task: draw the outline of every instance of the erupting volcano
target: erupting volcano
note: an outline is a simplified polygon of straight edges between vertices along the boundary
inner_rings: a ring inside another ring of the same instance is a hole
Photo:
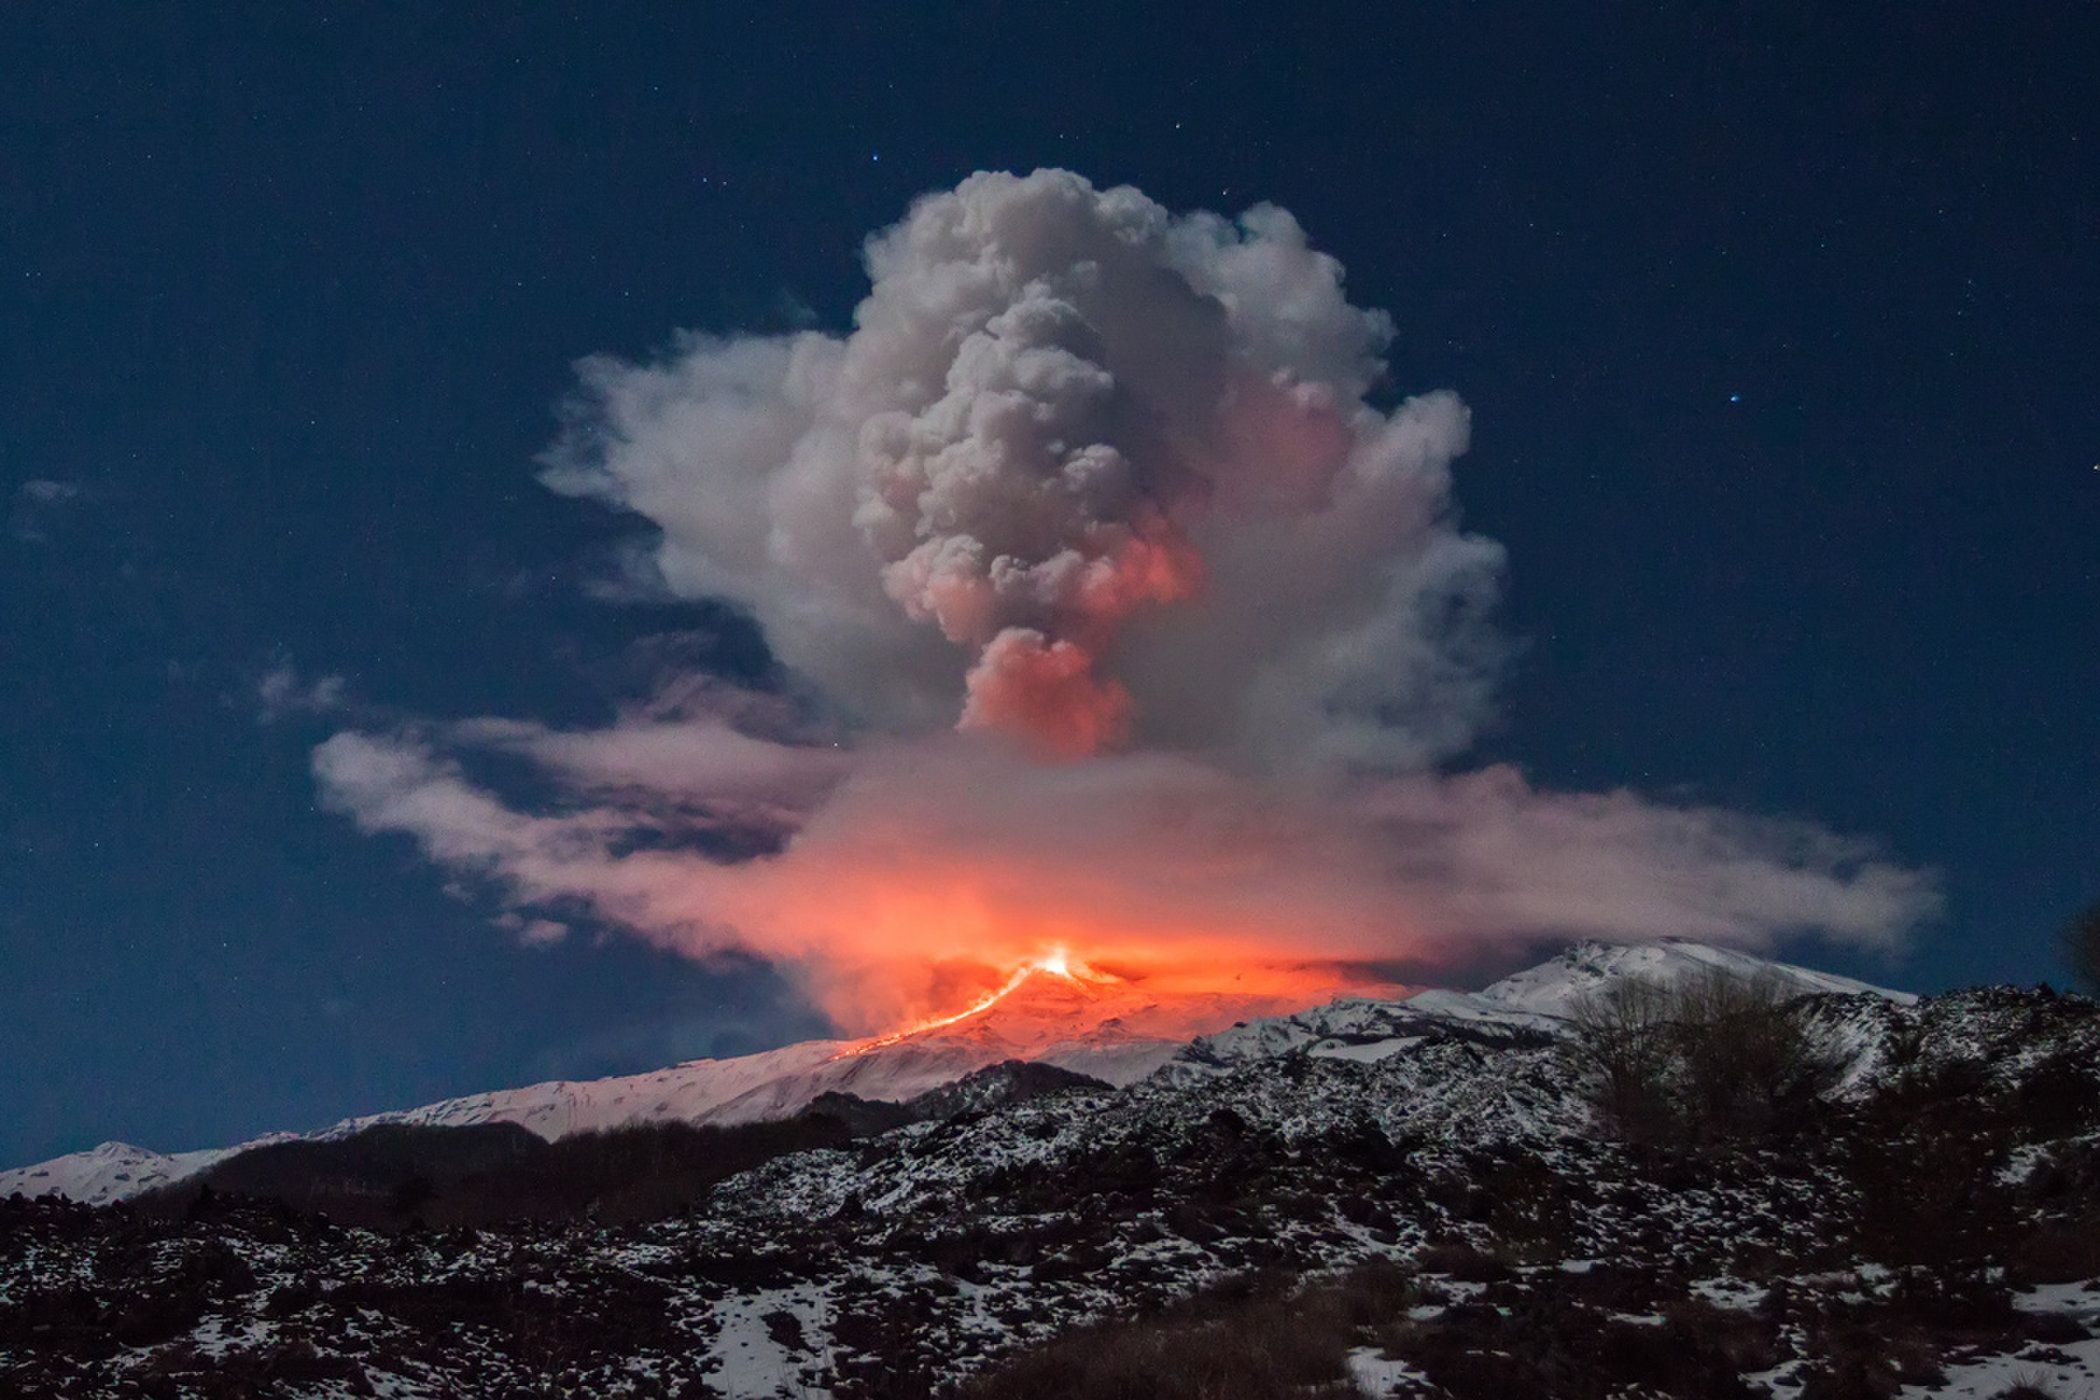
[[[1387,382],[1391,317],[1348,300],[1340,266],[1281,208],[1175,214],[1136,191],[1044,171],[979,174],[921,200],[865,244],[869,291],[842,334],[684,335],[657,361],[585,360],[567,430],[543,457],[546,485],[635,514],[655,532],[630,561],[657,593],[740,609],[762,633],[772,669],[741,684],[691,666],[668,668],[652,692],[594,729],[488,717],[337,733],[313,753],[324,800],[370,831],[409,834],[454,875],[494,894],[502,925],[539,944],[584,927],[623,930],[692,958],[756,957],[776,968],[847,1037],[841,1061],[947,1038],[1030,1045],[1096,1034],[1183,1036],[1364,987],[1356,968],[1473,960],[1484,942],[1685,937],[1756,947],[1800,932],[1883,945],[1938,906],[1932,880],[1816,826],[1609,793],[1541,791],[1511,766],[1453,766],[1495,710],[1502,547],[1460,527],[1452,482],[1471,416],[1450,390],[1396,398]]]
[[[986,1015],[1019,992],[1031,979],[1040,976],[1077,982],[1080,976],[1072,970],[1067,956],[1061,949],[1016,969],[1002,985],[958,1011],[928,1018],[898,1030],[874,1037],[840,1054],[853,1054],[899,1042],[912,1036],[935,1031]]]
[[[1348,980],[1304,970],[1259,969],[1163,972],[1140,978],[1098,970],[1059,948],[1021,965],[999,986],[956,1011],[931,1017],[846,1046],[837,1053],[840,1059],[916,1040],[972,1041],[1030,1060],[1061,1044],[1173,1043],[1218,1030],[1236,1022],[1297,1011],[1345,993],[1381,996],[1405,995],[1407,988],[1368,977]]]

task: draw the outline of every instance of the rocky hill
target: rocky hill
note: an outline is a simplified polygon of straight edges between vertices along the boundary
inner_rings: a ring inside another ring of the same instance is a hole
[[[1034,1062],[1116,1085],[1134,1083],[1177,1055],[1192,1035],[1297,1008],[1266,995],[1156,996],[1110,976],[1031,969],[970,1014],[901,1034],[858,1040],[813,1040],[741,1057],[690,1061],[647,1073],[588,1081],[556,1081],[463,1096],[423,1106],[356,1117],[309,1133],[279,1133],[228,1147],[166,1153],[117,1141],[34,1165],[0,1171],[0,1194],[54,1195],[99,1206],[197,1177],[239,1152],[292,1139],[334,1140],[386,1125],[457,1128],[513,1123],[547,1140],[649,1124],[732,1126],[794,1117],[828,1094],[899,1103],[1008,1060]]]
[[[1616,984],[1684,982],[1727,956],[1678,944],[1662,950],[1584,949],[1483,992],[1337,1004],[1200,1037],[1135,1084],[1033,1083],[996,1075],[926,1118],[770,1158],[711,1184],[682,1211],[640,1224],[545,1218],[479,1228],[358,1228],[215,1191],[172,1213],[21,1198],[0,1207],[0,1393],[103,1395],[932,1395],[1106,1395],[1799,1396],[1994,1395],[2020,1378],[2073,1397],[2100,1372],[2100,1007],[2077,997],[1995,988],[1917,999],[1785,969],[1727,967],[1781,985],[1779,1005],[1818,1072],[1807,1095],[1747,1131],[1685,1117],[1667,1134],[1635,1135],[1599,1112],[1598,1061],[1567,1018]],[[1116,1367],[1154,1377],[1141,1392]]]

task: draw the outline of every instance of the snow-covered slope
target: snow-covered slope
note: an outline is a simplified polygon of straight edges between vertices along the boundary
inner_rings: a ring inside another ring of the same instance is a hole
[[[1668,986],[1706,974],[1770,981],[1805,994],[1868,995],[1900,1006],[1915,1003],[1916,997],[1838,976],[1687,941],[1671,940],[1630,947],[1588,942],[1476,992],[1433,989],[1400,999],[1347,998],[1289,1015],[1251,1021],[1192,1041],[1166,1064],[1165,1076],[1180,1083],[1286,1054],[1376,1062],[1430,1039],[1455,1039],[1480,1044],[1522,1044],[1560,1036],[1578,1005],[1616,982],[1637,980]]]
[[[663,1121],[720,1122],[730,1103],[784,1081],[806,1081],[816,1077],[851,1043],[818,1039],[736,1058],[695,1060],[648,1073],[589,1081],[555,1081],[461,1097],[415,1108],[354,1118],[326,1131],[334,1137],[377,1124],[396,1123],[449,1127],[508,1122],[523,1126],[548,1139],[629,1124]]]
[[[645,1074],[585,1082],[560,1081],[469,1096],[417,1108],[354,1119],[327,1131],[336,1136],[378,1123],[460,1126],[497,1122],[517,1123],[547,1138],[632,1124],[666,1121],[727,1125],[789,1117],[826,1093],[848,1093],[867,1100],[903,1101],[1006,1059],[1037,1060],[1121,1086],[1145,1077],[1179,1050],[1186,1038],[1147,1034],[1169,1014],[1159,1003],[1119,996],[1067,976],[1036,972],[982,1014],[889,1041],[818,1040],[733,1059],[693,1061]],[[1244,1011],[1246,1003],[1214,1000],[1203,1006],[1174,1005],[1172,1017],[1220,1026]]]
[[[330,1139],[386,1122],[454,1127],[513,1122],[549,1139],[626,1125],[671,1121],[725,1125],[790,1117],[827,1092],[901,1102],[1006,1060],[1040,1061],[1122,1087],[1156,1075],[1168,1083],[1189,1083],[1284,1055],[1375,1063],[1427,1041],[1517,1046],[1551,1039],[1580,999],[1621,978],[1669,982],[1711,971],[1779,979],[1806,992],[1870,994],[1901,1004],[1915,999],[1836,976],[1685,941],[1625,947],[1589,943],[1477,992],[1436,989],[1393,999],[1345,997],[1309,1010],[1292,1010],[1260,996],[1151,999],[1127,982],[1043,971],[1024,976],[983,1012],[909,1035],[872,1041],[815,1040],[743,1057],[697,1060],[642,1074],[589,1081],[552,1081],[347,1120],[310,1136]],[[101,1205],[185,1178],[252,1144],[166,1155],[119,1143],[0,1174],[0,1194],[57,1195]]]
[[[1582,944],[1547,962],[1505,978],[1479,993],[1478,1000],[1495,1007],[1559,1017],[1569,1016],[1580,1001],[1614,981],[1637,979],[1671,986],[1691,978],[1713,974],[1774,981],[1805,994],[1870,994],[1904,1004],[1917,1000],[1912,994],[1890,990],[1840,976],[1685,940],[1665,940],[1657,943],[1633,945]]]
[[[657,1122],[729,1125],[791,1116],[827,1092],[898,1103],[1010,1059],[1041,1061],[1119,1086],[1145,1078],[1180,1050],[1192,1029],[1210,1029],[1278,1008],[1266,997],[1179,997],[1163,1003],[1110,980],[1040,972],[1020,979],[1006,996],[981,1014],[903,1037],[873,1041],[814,1040],[742,1057],[696,1060],[641,1074],[588,1081],[553,1081],[353,1118],[311,1134],[276,1134],[232,1147],[164,1154],[118,1142],[0,1174],[0,1195],[57,1195],[91,1204],[106,1204],[184,1179],[244,1149],[288,1137],[339,1138],[373,1125],[398,1123],[451,1127],[513,1122],[551,1140],[575,1133]]]
[[[600,1396],[933,1394],[1089,1319],[1144,1316],[1218,1278],[1282,1271],[1317,1281],[1374,1260],[1342,1309],[1303,1307],[1305,1342],[1374,1357],[1402,1395],[1834,1395],[1855,1375],[1875,1394],[1993,1396],[2019,1377],[2076,1396],[2100,1364],[2100,1263],[2090,1226],[2100,1203],[2100,1005],[2044,991],[1973,989],[1915,1001],[1838,988],[1797,1008],[1856,1067],[1852,1088],[1752,1137],[1635,1150],[1599,1128],[1583,1063],[1554,1043],[1564,1022],[1475,992],[1351,1000],[1209,1037],[1243,1059],[1112,1089],[1013,1065],[956,1087],[953,1108],[879,1115],[849,1145],[777,1155],[648,1224],[531,1215],[479,1228],[375,1232],[224,1195],[186,1211],[123,1214],[0,1200],[0,1391],[43,1394],[214,1393],[232,1378],[273,1394],[366,1392],[410,1397],[570,1393]],[[1514,979],[1537,994],[1600,962],[1588,949],[1555,975]],[[1361,1316],[1364,1326],[1320,1343],[1335,1316]],[[1608,977],[1653,960],[1601,957]]]
[[[108,1141],[96,1147],[23,1168],[0,1172],[0,1199],[18,1192],[26,1196],[57,1195],[92,1205],[107,1204],[188,1177],[243,1149],[294,1135],[280,1134],[232,1147],[163,1154],[122,1142]]]
[[[1245,1065],[1294,1054],[1369,1063],[1385,1059],[1435,1037],[1507,1043],[1551,1038],[1558,1024],[1553,1018],[1483,1002],[1477,994],[1436,990],[1394,1000],[1347,998],[1286,1016],[1254,1020],[1192,1041],[1163,1066],[1160,1077],[1183,1084]]]

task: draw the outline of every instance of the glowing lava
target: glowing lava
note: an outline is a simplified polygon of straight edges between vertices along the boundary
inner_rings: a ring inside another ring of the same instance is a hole
[[[856,1056],[960,1027],[958,1034],[987,1046],[1000,1046],[1009,1057],[1028,1059],[1055,1047],[1098,1037],[1118,1043],[1138,1039],[1178,1041],[1220,1030],[1239,1021],[1297,1011],[1341,995],[1400,996],[1414,989],[1332,968],[1254,966],[1225,971],[1216,965],[1107,968],[1079,959],[1061,944],[1020,964],[998,985],[955,1012],[928,1017],[843,1047],[832,1058]]]
[[[922,1020],[897,1030],[859,1042],[839,1052],[832,1058],[841,1058],[877,1049],[983,1015],[1018,990],[1035,974],[1044,973],[1075,982],[1080,981],[1080,971],[1076,971],[1065,949],[1059,948],[1016,969],[1003,984],[957,1012]]]

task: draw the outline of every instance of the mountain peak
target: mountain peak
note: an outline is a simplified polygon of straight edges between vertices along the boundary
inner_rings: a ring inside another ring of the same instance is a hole
[[[1006,1060],[1032,1060],[1123,1087],[1175,1063],[1172,1073],[1201,1074],[1223,1065],[1298,1050],[1319,1056],[1372,1061],[1403,1050],[1427,1034],[1507,1041],[1552,1035],[1583,997],[1623,977],[1670,983],[1705,971],[1778,978],[1806,993],[1871,994],[1905,1005],[1917,998],[1845,978],[1688,941],[1622,945],[1585,943],[1478,992],[1333,987],[1326,992],[1191,991],[1107,973],[1070,958],[1047,957],[1017,970],[1004,984],[961,1011],[892,1034],[858,1041],[809,1041],[727,1060],[700,1060],[642,1074],[584,1082],[558,1081],[473,1095],[349,1121],[310,1136],[335,1138],[381,1122],[460,1126],[499,1122],[516,1123],[546,1139],[642,1122],[734,1124],[788,1117],[828,1092],[899,1103]],[[112,1141],[68,1157],[0,1173],[0,1198],[15,1190],[102,1203],[185,1178],[241,1148],[214,1149],[166,1155]],[[241,1147],[295,1136],[279,1133]]]
[[[1694,977],[1715,975],[1773,980],[1802,993],[1878,996],[1903,1005],[1916,1001],[1915,995],[1820,971],[1686,939],[1672,938],[1650,943],[1611,944],[1593,940],[1577,944],[1548,961],[1505,978],[1477,994],[1483,1000],[1512,1009],[1563,1017],[1570,1015],[1580,1001],[1613,982],[1632,979],[1672,985]]]
[[[1106,972],[1058,954],[1018,968],[1001,986],[961,1011],[843,1047],[837,1056],[845,1058],[895,1046],[974,1045],[1005,1051],[1018,1058],[1035,1058],[1056,1047],[1077,1044],[1101,1045],[1157,1041],[1181,1042],[1244,1020],[1287,1014],[1303,1008],[1313,998],[1260,991],[1181,991]]]

